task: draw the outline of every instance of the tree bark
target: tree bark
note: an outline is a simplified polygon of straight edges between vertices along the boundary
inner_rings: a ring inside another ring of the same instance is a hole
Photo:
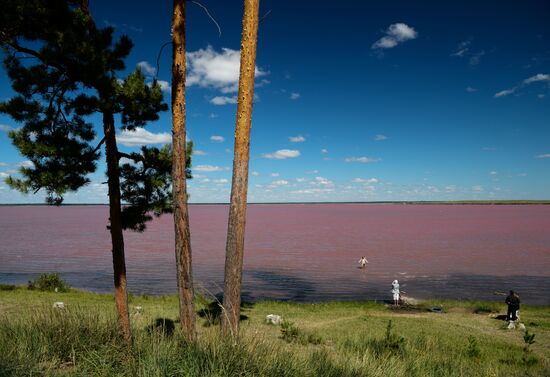
[[[238,338],[240,313],[242,273],[245,233],[248,176],[250,133],[254,90],[254,82],[258,24],[259,0],[245,0],[242,31],[239,85],[236,123],[232,185],[227,236],[224,285],[223,310],[221,325],[223,335],[230,335],[233,339]]]
[[[121,221],[120,180],[118,160],[118,152],[115,133],[113,113],[107,110],[103,112],[103,124],[105,137],[107,168],[109,199],[110,221],[110,230],[112,242],[112,250],[114,277],[115,293],[115,302],[117,310],[119,324],[123,337],[128,344],[131,344],[132,338],[129,317],[125,260],[123,233]]]
[[[189,341],[195,341],[196,337],[193,282],[192,277],[192,257],[188,213],[186,178],[186,136],[185,71],[186,67],[185,44],[185,7],[184,0],[173,0],[172,37],[173,56],[172,69],[172,119],[173,141],[173,195],[175,238],[175,249],[181,329]]]

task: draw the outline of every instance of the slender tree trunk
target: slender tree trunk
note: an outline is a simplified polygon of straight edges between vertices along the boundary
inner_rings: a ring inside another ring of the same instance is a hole
[[[113,112],[108,111],[103,111],[103,122],[105,138],[109,199],[110,221],[110,230],[112,242],[112,250],[114,277],[115,293],[115,300],[118,316],[119,325],[123,336],[127,343],[131,344],[132,340],[129,316],[127,293],[127,286],[123,234],[121,218],[120,181],[118,158],[118,151],[116,141]]]
[[[175,237],[175,249],[180,316],[182,330],[189,341],[196,341],[193,281],[192,276],[192,257],[188,213],[186,179],[186,129],[185,118],[186,114],[185,95],[185,71],[186,67],[185,44],[185,7],[184,0],[174,0],[173,5],[172,32],[173,59],[172,68],[172,118],[173,140],[173,194]]]
[[[232,185],[226,249],[223,308],[221,327],[223,334],[237,338],[239,330],[242,274],[245,232],[248,178],[250,133],[252,113],[258,24],[259,0],[245,0],[242,32],[238,99],[236,123]]]

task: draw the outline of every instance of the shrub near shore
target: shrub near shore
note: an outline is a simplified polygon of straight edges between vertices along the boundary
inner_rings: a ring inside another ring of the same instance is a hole
[[[188,345],[178,332],[176,296],[134,296],[131,300],[135,339],[133,350],[127,351],[119,337],[111,296],[72,290],[66,293],[32,291],[19,288],[0,292],[0,376],[58,375],[195,376],[524,376],[549,376],[550,334],[550,315],[547,307],[522,307],[522,319],[530,332],[536,334],[536,343],[525,345],[524,332],[504,330],[505,322],[494,319],[494,314],[475,314],[476,308],[497,308],[500,313],[505,313],[505,305],[451,301],[425,302],[423,307],[416,307],[409,310],[389,310],[385,305],[368,302],[338,302],[303,304],[265,301],[247,305],[243,308],[242,337],[237,346],[220,339],[218,325],[199,326],[199,342]],[[287,323],[284,327],[265,324],[265,316],[272,313],[280,314]],[[212,307],[211,301],[203,297],[198,300],[197,311]],[[440,314],[422,310],[433,305],[443,306],[446,313]],[[54,301],[64,301],[66,309],[51,308]],[[207,325],[211,319],[199,319],[199,324]]]

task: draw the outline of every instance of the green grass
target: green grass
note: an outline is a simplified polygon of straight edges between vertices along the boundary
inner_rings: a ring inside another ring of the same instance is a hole
[[[550,376],[550,312],[547,307],[522,307],[521,316],[529,331],[536,335],[526,358],[524,333],[518,330],[505,330],[502,322],[493,318],[496,313],[505,314],[505,305],[492,303],[451,301],[428,301],[410,310],[392,310],[383,305],[370,302],[338,302],[303,304],[266,301],[247,305],[242,312],[249,318],[241,323],[241,338],[237,345],[220,339],[218,324],[209,317],[197,317],[199,341],[195,344],[187,344],[177,330],[171,334],[166,329],[177,320],[178,303],[175,296],[133,296],[130,302],[134,340],[131,351],[123,346],[117,330],[113,296],[71,290],[66,293],[31,291],[18,287],[12,290],[0,290],[0,376],[349,376]],[[280,314],[286,322],[285,327],[265,324],[266,314]],[[210,308],[210,300],[202,297],[197,300],[197,311]],[[444,313],[431,313],[425,309],[434,306],[444,307]],[[66,309],[52,309],[54,301],[64,301]]]

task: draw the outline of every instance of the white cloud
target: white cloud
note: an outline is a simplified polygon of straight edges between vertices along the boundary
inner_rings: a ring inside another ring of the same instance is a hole
[[[5,178],[9,177],[9,174],[4,172],[0,172],[0,178]]]
[[[283,159],[291,158],[295,158],[300,156],[300,152],[297,150],[293,150],[284,149],[271,153],[263,154],[262,156],[263,158],[280,160]]]
[[[470,57],[469,62],[470,65],[478,65],[480,62],[481,57],[485,55],[486,53],[483,49],[482,51],[475,53]]]
[[[305,178],[296,178],[296,181],[301,183],[304,182],[305,182]]]
[[[490,170],[489,175],[493,175],[494,176],[498,174],[496,171],[491,171]]]
[[[216,51],[209,45],[206,49],[200,49],[194,52],[187,53],[187,72],[186,85],[189,86],[197,85],[201,87],[208,87],[220,90],[223,93],[233,93],[238,91],[238,85],[240,62],[240,52],[227,48],[222,48],[221,52]],[[257,67],[255,69],[255,78],[268,74]]]
[[[527,85],[532,83],[535,82],[550,82],[550,75],[546,74],[542,74],[540,73],[538,74],[537,74],[524,80],[523,83]]]
[[[459,50],[452,54],[450,55],[455,56],[462,57],[470,50],[467,48],[462,48],[464,49]]]
[[[213,180],[214,183],[221,184],[225,184],[229,182],[228,179],[223,178],[221,179],[217,179]]]
[[[518,90],[526,86],[536,82],[549,82],[550,84],[550,75],[546,74],[539,73],[524,80],[518,85],[510,89],[503,90],[495,94],[494,97],[497,98],[509,95],[514,93]],[[539,94],[538,96],[540,98],[541,98]]]
[[[388,138],[388,137],[382,134],[377,134],[374,139],[376,141],[380,141],[387,140]]]
[[[172,139],[172,135],[168,133],[161,133],[157,134],[150,132],[143,128],[137,128],[133,131],[127,130],[122,130],[121,133],[116,136],[117,142],[129,147],[134,146],[138,146],[150,144],[166,144],[171,143]]]
[[[225,141],[224,137],[218,135],[214,135],[210,137],[210,141],[213,142],[217,143],[221,143]]]
[[[192,155],[200,156],[204,156],[207,155],[207,152],[199,150],[193,150]]]
[[[499,92],[498,92],[493,96],[496,98],[507,96],[514,93],[516,90],[516,88],[512,88],[512,89],[503,90]]]
[[[400,43],[417,38],[418,34],[413,28],[404,23],[396,23],[389,26],[385,33],[386,35],[374,43],[371,47],[373,49],[387,49],[392,48],[396,46]]]
[[[288,185],[289,182],[286,180],[276,180],[278,181],[273,181],[272,183],[273,185],[277,185],[281,186],[284,185]]]
[[[262,87],[271,83],[271,81],[266,79],[262,79],[261,81],[255,84],[255,88]]]
[[[381,159],[368,157],[362,156],[364,157],[353,157],[345,158],[344,162],[350,162],[369,163],[376,162],[380,160]]]
[[[363,179],[361,178],[356,178],[352,180],[352,182],[357,183],[365,183],[367,184],[378,183],[378,179],[374,178]]]
[[[465,88],[466,91],[470,93],[472,93],[478,91],[478,89],[470,86],[469,86]]]
[[[327,154],[328,152],[328,150],[326,149],[321,149],[321,153],[323,154]]]
[[[541,159],[550,158],[550,153],[546,153],[548,154],[541,154],[535,157]]]
[[[309,183],[312,185],[317,185],[328,186],[333,184],[333,182],[324,177],[318,176],[313,179],[315,180]]]
[[[294,92],[292,92],[289,97],[291,100],[295,100],[301,97],[300,93]]]
[[[334,189],[332,188],[310,188],[312,189],[307,189],[301,190],[291,191],[292,194],[314,194],[312,195],[320,194],[324,194],[334,192]]]
[[[545,96],[545,94],[539,94],[536,96],[540,99],[543,99]]]
[[[28,168],[34,168],[34,166],[35,166],[33,162],[29,160],[25,160],[25,161],[20,162],[17,164],[19,167]]]
[[[480,192],[484,191],[484,188],[483,187],[479,185],[474,185],[476,186],[472,186],[472,191],[479,192]]]
[[[156,68],[155,68],[146,61],[141,61],[136,64],[136,66],[147,76],[155,76],[156,72]]]
[[[138,165],[135,163],[137,162],[132,159],[126,158],[127,157],[123,157],[119,159],[119,164],[121,165],[126,164],[135,165],[133,166]]]
[[[296,143],[303,142],[306,140],[303,136],[299,135],[299,136],[290,137],[288,138],[290,142]]]
[[[215,172],[224,170],[222,167],[210,165],[199,165],[195,167],[194,166],[193,171],[210,172]]]
[[[0,132],[8,132],[14,129],[14,128],[8,125],[2,124],[0,124]]]
[[[278,177],[281,175],[277,172],[274,172],[270,174],[272,175],[270,176],[274,177]]]
[[[455,50],[455,52],[451,53],[451,56],[463,57],[465,55],[469,52],[469,47],[471,43],[471,41],[463,41],[462,43],[461,41]]]
[[[378,40],[371,48],[375,49],[376,48],[381,48],[388,49],[397,46],[398,42],[393,38],[386,36]]]
[[[232,104],[236,104],[237,102],[237,96],[230,96],[232,97],[226,96],[216,96],[211,99],[210,102],[211,103],[215,105],[221,105]]]
[[[471,48],[471,41],[467,40],[466,41],[460,42],[453,53],[451,53],[451,56],[454,57],[464,58],[469,57],[468,62],[471,65],[477,65],[481,62],[481,57],[485,56],[487,51],[483,50],[477,52],[473,52]]]
[[[163,92],[171,93],[171,86],[169,82],[162,80],[157,80],[157,83],[160,87]]]

